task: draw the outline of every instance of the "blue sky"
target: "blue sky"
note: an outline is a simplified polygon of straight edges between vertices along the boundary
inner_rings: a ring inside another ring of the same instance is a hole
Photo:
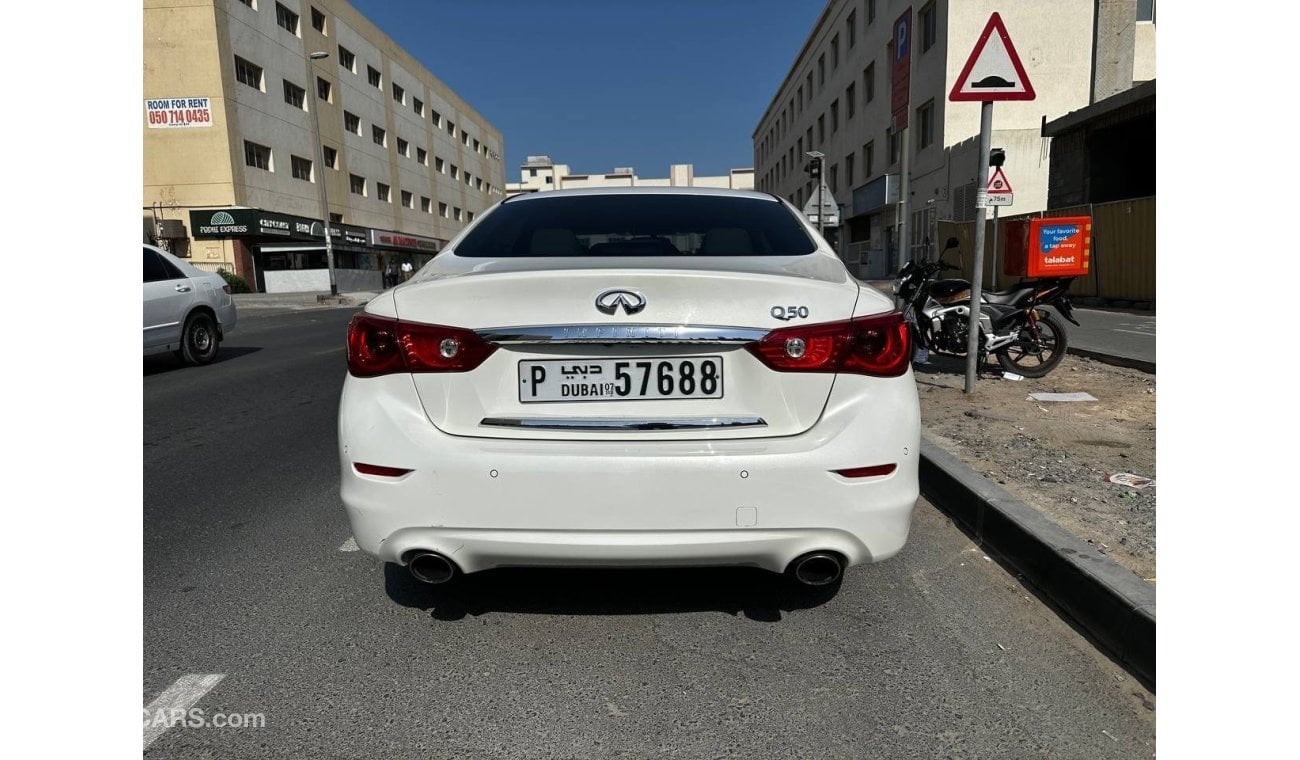
[[[694,163],[696,174],[715,175],[754,164],[751,134],[825,4],[822,0],[387,0],[350,0],[351,4],[456,91],[502,132],[505,142],[507,181],[518,181],[519,167],[526,155],[544,154],[582,174],[631,165],[641,177],[666,177],[670,163]]]

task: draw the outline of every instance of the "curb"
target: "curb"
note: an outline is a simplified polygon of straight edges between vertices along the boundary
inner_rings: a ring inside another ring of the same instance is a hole
[[[1156,374],[1156,363],[1139,359],[1119,356],[1097,351],[1069,346],[1066,353],[1092,359],[1109,365],[1126,368],[1136,369],[1148,374]]]
[[[1155,692],[1156,672],[1156,590],[1126,569],[978,473],[935,444],[923,439],[921,446],[920,480],[923,495],[973,535],[977,542],[1011,565],[1111,653],[1127,670]]]

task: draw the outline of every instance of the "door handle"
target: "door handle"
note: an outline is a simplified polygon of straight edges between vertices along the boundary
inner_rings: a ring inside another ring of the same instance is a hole
[[[184,284],[177,284],[174,291],[183,293],[191,291],[191,286]]]

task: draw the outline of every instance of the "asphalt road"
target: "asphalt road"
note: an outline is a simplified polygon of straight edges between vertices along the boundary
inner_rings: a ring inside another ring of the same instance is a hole
[[[425,587],[353,548],[337,492],[336,407],[344,372],[343,336],[352,309],[245,314],[213,366],[185,369],[167,357],[144,361],[144,706],[175,696],[191,675],[222,675],[191,694],[203,716],[261,714],[264,728],[173,727],[156,731],[146,757],[494,758],[677,757],[815,757],[1148,758],[1155,752],[1154,698],[977,548],[928,502],[917,506],[910,545],[894,560],[852,569],[837,594],[826,600],[795,592],[776,576],[758,570],[584,571],[501,570],[470,576],[454,587]]]
[[[1074,317],[1081,325],[1065,324],[1071,347],[1134,359],[1152,363],[1156,363],[1156,317],[1153,313],[1074,308]]]

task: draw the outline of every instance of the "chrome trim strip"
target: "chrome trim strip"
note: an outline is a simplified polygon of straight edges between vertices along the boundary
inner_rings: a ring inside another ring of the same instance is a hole
[[[761,417],[664,418],[660,419],[608,418],[573,418],[551,417],[527,418],[489,418],[482,419],[479,425],[520,429],[621,431],[636,430],[646,431],[695,430],[718,429],[745,427],[765,427],[767,422]]]
[[[723,326],[698,326],[642,324],[560,324],[551,325],[485,328],[475,332],[487,342],[505,345],[551,343],[565,344],[580,343],[715,343],[748,343],[760,340],[770,331],[762,328],[747,328]]]

